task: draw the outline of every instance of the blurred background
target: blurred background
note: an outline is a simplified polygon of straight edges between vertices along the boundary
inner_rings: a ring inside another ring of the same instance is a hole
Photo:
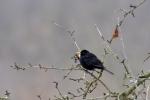
[[[41,64],[50,67],[54,64],[54,67],[63,68],[70,68],[74,62],[71,58],[77,50],[72,41],[69,34],[63,30],[52,23],[54,21],[57,23],[70,30],[75,30],[74,35],[78,44],[81,49],[87,49],[94,53],[101,59],[102,59],[104,53],[104,49],[105,45],[97,33],[96,29],[93,24],[97,24],[100,28],[103,34],[106,39],[110,39],[112,32],[116,25],[118,16],[120,16],[120,8],[129,10],[129,4],[138,4],[140,0],[76,0],[1,0],[0,3],[0,95],[4,93],[5,89],[11,92],[11,100],[38,100],[37,95],[41,95],[44,100],[48,100],[48,98],[58,94],[55,88],[55,85],[51,82],[56,81],[61,82],[60,89],[65,92],[69,90],[70,91],[75,91],[75,88],[79,87],[80,85],[68,80],[62,80],[66,72],[64,71],[57,71],[53,70],[46,72],[36,69],[31,68],[31,69],[25,71],[21,71],[13,70],[10,66],[17,62],[18,64],[26,66],[29,63],[34,64],[32,65]],[[150,61],[143,64],[143,61],[147,55],[150,50],[150,12],[148,11],[150,6],[150,1],[147,0],[143,5],[136,9],[135,14],[135,18],[130,16],[126,19],[121,28],[121,33],[123,36],[125,47],[126,54],[128,58],[128,63],[132,72],[136,76],[143,69],[144,71],[149,70]],[[102,79],[112,89],[118,91],[122,89],[124,70],[123,66],[119,64],[110,56],[105,58],[104,65],[108,67],[116,75],[112,76],[104,72]],[[123,58],[122,47],[120,39],[115,39],[112,43],[112,49],[121,57]],[[76,79],[80,77],[84,74],[80,72],[74,72],[70,75]],[[103,87],[99,87],[100,94],[104,88]],[[99,93],[95,93],[94,96],[99,95]]]

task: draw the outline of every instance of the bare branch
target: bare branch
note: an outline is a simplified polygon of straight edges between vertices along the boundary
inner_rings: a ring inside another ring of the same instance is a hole
[[[139,78],[137,82],[137,83],[132,86],[131,86],[124,91],[118,95],[119,99],[122,100],[128,100],[128,96],[132,93],[133,93],[136,88],[140,85],[144,83],[147,79],[148,78],[150,77],[150,72],[146,73],[142,76],[146,78]]]
[[[110,94],[113,93],[103,81],[99,79],[94,75],[88,71],[84,69],[84,71],[90,75],[101,83]]]
[[[141,6],[146,0],[141,1],[138,5],[132,5],[131,3],[130,8],[130,10],[128,11],[126,11],[122,9],[119,9],[124,12],[123,19],[120,20],[118,26],[119,24],[119,28],[125,20],[128,15],[132,15],[134,18],[135,14],[134,16],[134,10]]]
[[[22,66],[16,63],[13,64],[15,65],[9,66],[12,68],[18,70],[27,70],[29,68],[37,68],[45,70],[45,72],[49,70],[60,70],[61,72],[61,70],[65,71],[72,70],[80,70],[78,67],[80,66],[73,66],[72,64],[71,68],[57,68],[52,65],[52,67],[47,67],[40,64],[36,65],[31,65],[29,62],[27,66]]]
[[[74,44],[78,51],[80,51],[81,50],[78,45],[74,36],[74,34],[75,30],[71,31],[67,28],[66,28],[59,24],[54,21],[52,21],[53,24],[59,28],[67,32],[70,36],[74,43]]]

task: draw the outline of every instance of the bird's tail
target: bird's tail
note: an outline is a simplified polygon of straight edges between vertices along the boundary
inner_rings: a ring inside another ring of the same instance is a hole
[[[104,69],[104,70],[113,75],[114,75],[114,73],[105,68]]]
[[[102,67],[98,66],[95,66],[95,68],[99,69],[104,70],[113,75],[114,75],[114,73],[110,71],[102,65]]]

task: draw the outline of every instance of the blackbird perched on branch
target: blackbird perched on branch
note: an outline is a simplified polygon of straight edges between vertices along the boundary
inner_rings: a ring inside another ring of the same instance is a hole
[[[114,73],[108,70],[104,67],[102,62],[96,57],[97,56],[87,50],[82,50],[80,53],[80,58],[79,59],[80,63],[82,66],[83,67],[88,70],[102,69],[101,70],[103,71],[104,70],[110,73],[110,74],[114,74]]]

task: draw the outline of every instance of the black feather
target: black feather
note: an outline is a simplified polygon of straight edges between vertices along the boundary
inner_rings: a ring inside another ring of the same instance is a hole
[[[96,57],[97,56],[87,50],[82,50],[80,54],[80,60],[79,58],[80,63],[82,66],[83,67],[88,70],[90,70],[99,69],[104,70],[110,73],[110,74],[114,74],[112,72],[108,70],[104,67],[102,62]]]

